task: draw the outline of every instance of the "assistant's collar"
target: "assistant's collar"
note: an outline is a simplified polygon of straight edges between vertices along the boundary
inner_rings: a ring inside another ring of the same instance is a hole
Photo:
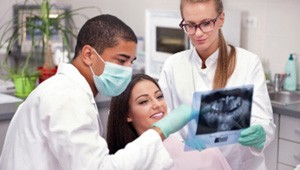
[[[207,58],[205,62],[206,66],[206,68],[210,68],[214,66],[217,62],[218,57],[219,53],[219,49],[216,50],[216,51]],[[196,62],[201,66],[202,64],[202,60],[198,54],[195,47],[194,49],[193,47],[193,57]]]

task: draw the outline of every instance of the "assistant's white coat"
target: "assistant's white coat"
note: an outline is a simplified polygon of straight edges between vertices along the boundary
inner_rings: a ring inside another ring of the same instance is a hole
[[[175,54],[167,59],[164,65],[159,82],[161,88],[170,110],[181,104],[187,104],[192,105],[193,92],[198,91],[207,91],[212,89],[212,84],[216,68],[218,55],[218,50],[209,57],[206,61],[207,69],[201,69],[202,61],[194,48]],[[240,48],[236,48],[237,52],[236,68],[228,81],[226,87],[232,87],[251,84],[254,84],[254,89],[252,109],[251,125],[258,124],[262,125],[267,134],[266,139],[266,146],[273,140],[275,131],[275,125],[273,122],[273,116],[271,104],[267,90],[263,68],[258,56],[245,50]],[[233,170],[255,170],[253,169],[266,170],[264,155],[257,152],[252,148],[243,146],[239,144],[225,146],[220,148]],[[195,121],[192,121],[180,131],[180,136],[184,137],[187,135],[189,126],[196,123]]]

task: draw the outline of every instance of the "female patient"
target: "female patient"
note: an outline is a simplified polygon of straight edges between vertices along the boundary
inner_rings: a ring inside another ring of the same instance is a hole
[[[167,115],[167,106],[160,88],[154,79],[144,74],[133,75],[132,79],[127,88],[123,93],[116,97],[112,98],[110,106],[110,112],[108,120],[107,142],[111,154],[112,154],[125,147],[126,144],[134,140],[145,131],[150,128],[152,124],[153,124]],[[166,147],[174,161],[174,165],[172,169],[207,169],[214,170],[212,169],[224,170],[231,169],[225,159],[222,155],[218,148],[214,148],[206,149],[200,152],[198,151],[184,151],[184,144],[180,142],[177,138],[171,136],[164,141],[164,146]]]

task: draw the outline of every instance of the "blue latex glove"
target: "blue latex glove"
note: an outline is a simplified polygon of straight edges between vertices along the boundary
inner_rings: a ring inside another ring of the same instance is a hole
[[[202,141],[198,139],[186,139],[184,142],[188,147],[199,150],[200,151],[204,149],[206,149],[206,147],[203,141]]]
[[[254,125],[252,126],[251,126],[242,131],[240,136],[238,140],[239,140],[239,143],[245,146],[249,146],[254,147],[258,149],[262,149],[264,146],[266,139],[266,135],[265,131],[261,125]]]
[[[193,117],[192,110],[191,106],[185,105],[180,105],[180,106],[171,111],[168,115],[154,124],[152,125],[161,129],[161,130],[165,137],[166,138],[171,134],[179,130],[189,122]]]

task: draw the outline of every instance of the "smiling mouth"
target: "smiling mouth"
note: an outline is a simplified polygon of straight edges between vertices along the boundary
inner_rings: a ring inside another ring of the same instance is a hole
[[[160,119],[163,117],[164,117],[164,113],[162,112],[158,112],[160,113],[156,113],[150,116],[152,117],[149,118]]]
[[[195,41],[199,43],[203,43],[207,40],[205,39],[196,39]]]

